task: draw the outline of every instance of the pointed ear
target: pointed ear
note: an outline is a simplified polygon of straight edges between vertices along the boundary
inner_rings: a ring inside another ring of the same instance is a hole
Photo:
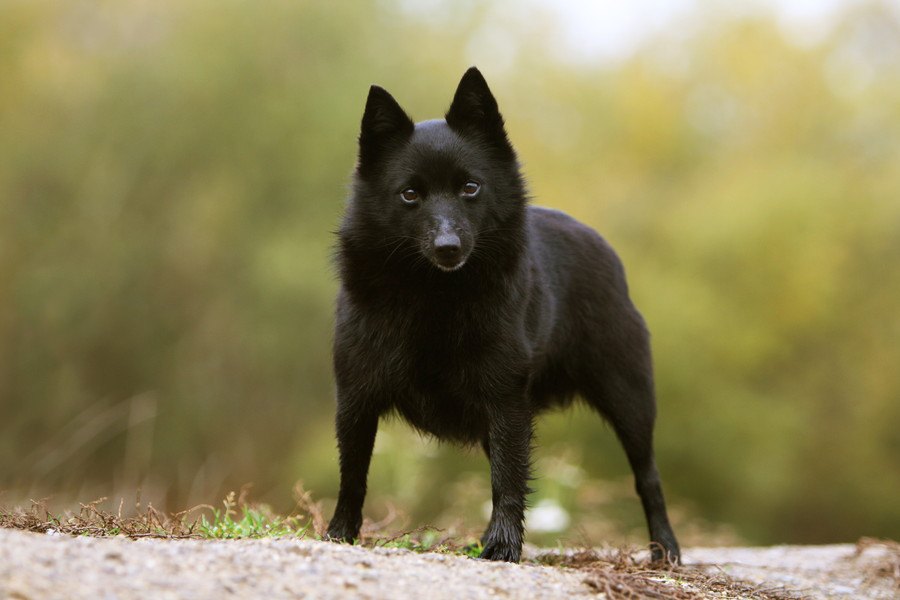
[[[451,128],[460,132],[479,132],[503,149],[513,150],[506,136],[503,119],[499,111],[497,103],[480,71],[475,67],[471,67],[464,74],[459,84],[450,107],[447,112],[445,118]]]
[[[382,152],[390,145],[406,139],[413,133],[414,123],[389,93],[379,86],[371,85],[369,92],[362,120],[359,142],[359,165],[361,169],[377,161]]]

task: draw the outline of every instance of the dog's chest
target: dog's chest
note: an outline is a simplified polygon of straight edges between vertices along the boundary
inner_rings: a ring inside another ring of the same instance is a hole
[[[509,352],[516,338],[515,318],[497,311],[498,302],[481,297],[479,301],[453,302],[438,296],[423,301],[419,298],[402,298],[385,292],[378,302],[361,302],[347,298],[339,305],[336,344],[336,368],[339,381],[345,389],[357,391],[379,406],[381,412],[396,412],[415,427],[441,438],[463,441],[479,441],[486,432],[486,407],[509,387],[510,373],[522,360],[522,352]]]
[[[380,370],[392,370],[395,375],[389,397],[391,406],[413,426],[441,438],[463,441],[476,441],[483,438],[486,428],[484,395],[490,386],[492,345],[489,331],[483,326],[474,325],[466,315],[457,312],[447,315],[430,316],[426,313],[395,327],[387,342],[392,350],[384,356],[391,364],[383,364]]]
[[[406,335],[397,340],[397,348],[402,357],[402,362],[406,367],[405,380],[413,393],[428,397],[461,397],[460,401],[471,394],[475,394],[482,384],[485,355],[490,354],[491,344],[482,333],[470,327],[457,328],[443,323],[432,322],[415,327]]]

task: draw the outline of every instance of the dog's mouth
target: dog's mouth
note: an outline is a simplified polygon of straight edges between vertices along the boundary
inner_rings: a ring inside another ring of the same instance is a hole
[[[438,258],[433,258],[432,263],[439,269],[444,272],[451,272],[456,271],[462,268],[466,261],[466,258],[462,258],[457,261],[443,261]]]

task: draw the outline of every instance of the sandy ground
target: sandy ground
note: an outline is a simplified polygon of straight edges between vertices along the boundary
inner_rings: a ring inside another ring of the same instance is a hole
[[[769,587],[780,587],[801,593],[805,597],[819,599],[847,599],[900,600],[900,580],[886,574],[879,574],[877,567],[883,564],[889,556],[887,547],[875,545],[863,548],[860,553],[853,544],[818,546],[779,546],[764,548],[693,548],[686,551],[686,564],[705,565],[709,572],[720,571],[732,577]]]
[[[576,570],[543,566],[501,564],[442,554],[417,554],[402,550],[360,548],[309,540],[279,539],[224,541],[77,538],[0,529],[0,598],[20,600],[55,599],[94,599],[317,598],[539,598],[600,597],[585,582],[585,574]],[[870,564],[884,553],[876,545],[857,555],[853,545],[805,547],[686,549],[684,562],[703,565],[749,581],[800,590],[813,598],[900,598],[897,581],[886,577],[866,581]]]

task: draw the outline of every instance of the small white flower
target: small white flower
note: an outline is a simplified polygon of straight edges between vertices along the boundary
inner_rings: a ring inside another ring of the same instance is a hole
[[[528,530],[535,532],[558,532],[563,530],[570,524],[570,518],[568,512],[559,505],[556,501],[549,499],[543,499],[532,508],[526,511],[526,526]]]

